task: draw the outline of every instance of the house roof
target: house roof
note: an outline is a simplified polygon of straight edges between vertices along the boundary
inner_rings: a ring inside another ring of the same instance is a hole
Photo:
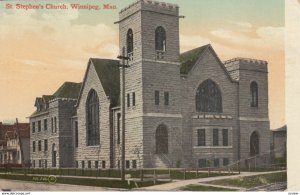
[[[180,69],[180,73],[183,74],[187,74],[192,68],[196,62],[199,58],[202,53],[211,45],[209,44],[208,44],[185,52],[181,54],[179,59],[181,64]]]
[[[82,83],[66,82],[50,97],[47,97],[48,99],[53,98],[70,98],[77,99],[78,97],[81,86]]]
[[[15,124],[3,124],[1,125],[0,126],[0,140],[2,140],[6,141],[8,138],[11,139],[17,138],[17,133],[18,133],[17,129],[17,125]],[[18,123],[18,127],[19,133],[20,138],[29,138],[30,136],[30,127],[29,123]]]
[[[115,106],[119,104],[120,88],[120,78],[119,61],[117,60],[105,59],[91,58],[90,60],[94,66],[103,88],[107,96],[111,97],[112,106]]]
[[[66,82],[61,85],[53,95],[43,95],[42,98],[38,97],[36,99],[35,106],[37,106],[37,101],[40,105],[43,101],[43,103],[47,103],[51,100],[57,98],[64,98],[77,99],[81,88],[82,83]],[[30,117],[40,114],[47,111],[48,109],[48,107],[43,107],[43,109],[34,111],[31,115]]]
[[[276,129],[271,129],[271,131],[276,132],[283,131],[287,131],[287,125],[285,125],[281,127]]]

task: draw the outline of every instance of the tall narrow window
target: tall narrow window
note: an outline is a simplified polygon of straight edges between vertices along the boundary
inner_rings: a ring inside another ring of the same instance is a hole
[[[196,97],[196,111],[199,112],[215,112],[219,113],[222,112],[222,99],[221,92],[219,89],[219,88],[215,82],[209,79],[208,79],[203,82],[200,85],[197,90]]]
[[[48,140],[46,138],[44,141],[44,151],[48,151]]]
[[[120,144],[120,135],[121,137],[120,132],[120,121],[121,115],[119,112],[117,115],[117,144]]]
[[[128,160],[127,159],[125,163],[126,165],[126,169],[129,169],[130,167],[130,161]]]
[[[127,107],[130,107],[130,94],[127,94]]]
[[[155,33],[155,49],[161,51],[166,51],[166,33],[165,29],[161,26],[160,26],[156,28]]]
[[[253,83],[252,81],[250,85],[251,99],[251,107],[258,107],[258,86],[256,82],[254,80]]]
[[[198,146],[205,146],[206,144],[205,133],[205,129],[198,129],[197,132],[198,142]]]
[[[156,153],[159,154],[167,154],[168,152],[168,133],[167,129],[165,125],[161,124],[162,125],[159,125],[156,131],[155,137],[156,145]]]
[[[75,127],[75,147],[78,147],[78,121],[75,121],[74,125]]]
[[[95,161],[95,168],[99,169],[98,168],[98,161]]]
[[[85,161],[82,161],[81,165],[82,163],[82,168],[85,168]]]
[[[98,96],[95,90],[92,89],[89,93],[87,100],[86,110],[87,112],[87,144],[88,146],[99,145],[100,143],[100,138],[99,119],[99,101]]]
[[[58,118],[54,117],[54,131],[56,134],[57,130],[57,119]]]
[[[47,130],[48,126],[47,123],[47,119],[44,119],[43,124],[44,122],[44,130]]]
[[[133,33],[132,29],[129,29],[127,33],[127,54],[130,60],[134,59],[133,58]]]
[[[53,117],[51,117],[51,132],[53,133],[54,132],[53,123]]]
[[[32,133],[35,133],[35,122],[32,122]]]
[[[32,149],[34,153],[36,150],[36,145],[34,140],[32,143]]]
[[[164,105],[169,105],[169,92],[164,92]]]
[[[41,140],[39,140],[38,143],[38,151],[41,151]]]
[[[135,92],[133,92],[132,95],[132,106],[135,106]]]
[[[213,129],[213,146],[218,146],[219,144],[218,145],[219,140],[219,136],[218,133],[219,133],[218,129]]]
[[[159,105],[159,91],[155,91],[155,105]]]
[[[105,168],[106,167],[106,163],[103,159],[102,161],[102,168]]]
[[[41,121],[39,119],[38,124],[38,132],[42,131],[41,130]]]
[[[257,132],[253,132],[250,137],[250,156],[254,156],[258,154],[259,154],[259,137]]]
[[[224,129],[222,130],[223,140],[223,146],[228,146],[228,129]]]
[[[137,161],[136,160],[132,160],[132,168],[135,168],[133,169],[137,168]]]

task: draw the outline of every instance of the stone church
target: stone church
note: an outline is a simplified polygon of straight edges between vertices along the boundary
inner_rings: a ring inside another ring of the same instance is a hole
[[[177,5],[149,0],[139,0],[120,11],[118,24],[119,28],[119,52],[130,59],[125,61],[129,66],[125,71],[126,78],[125,87],[126,168],[155,167],[205,167],[210,166],[219,167],[257,155],[268,155],[270,151],[270,133],[268,107],[268,78],[267,61],[243,58],[237,58],[226,61],[221,61],[211,45],[205,45],[180,54],[179,33],[179,9]],[[46,95],[36,98],[35,105],[37,109],[30,117],[31,131],[31,163],[33,167],[68,167],[91,168],[119,168],[121,157],[121,132],[120,91],[121,85],[120,81],[121,73],[119,66],[119,61],[110,59],[90,58],[87,63],[87,69],[82,83],[65,82],[53,95]]]

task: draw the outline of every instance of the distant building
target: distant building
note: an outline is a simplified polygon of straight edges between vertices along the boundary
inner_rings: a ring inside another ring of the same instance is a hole
[[[28,166],[30,162],[30,147],[29,143],[30,139],[30,128],[29,123],[19,123],[18,126],[19,130],[18,132],[16,124],[4,124],[0,122],[0,165],[10,164],[14,164],[14,165],[18,164],[21,165],[23,164]]]
[[[287,156],[287,146],[286,148],[287,142],[287,126],[285,125],[279,128],[271,130],[272,134],[272,141],[273,145],[274,157],[275,159],[282,158],[286,158]]]
[[[119,53],[130,58],[127,64],[131,67],[126,68],[125,98],[126,108],[125,126],[126,130],[126,168],[153,167],[205,167],[209,165],[216,167],[227,165],[240,159],[246,159],[253,156],[270,154],[270,134],[268,104],[268,75],[267,62],[262,60],[243,58],[236,58],[222,62],[211,45],[205,45],[180,54],[179,35],[179,9],[177,5],[147,0],[139,0],[119,12]],[[113,168],[120,168],[121,134],[120,89],[120,73],[117,60],[91,58],[88,62],[84,78],[82,84],[72,83],[65,83],[54,95],[37,98],[35,104],[37,111],[30,117],[31,131],[31,158],[33,167],[48,167]]]

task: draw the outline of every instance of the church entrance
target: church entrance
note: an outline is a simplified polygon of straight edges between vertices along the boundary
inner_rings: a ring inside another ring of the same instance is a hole
[[[251,135],[250,140],[250,156],[254,156],[258,154],[259,154],[259,138],[257,132],[253,132]]]

